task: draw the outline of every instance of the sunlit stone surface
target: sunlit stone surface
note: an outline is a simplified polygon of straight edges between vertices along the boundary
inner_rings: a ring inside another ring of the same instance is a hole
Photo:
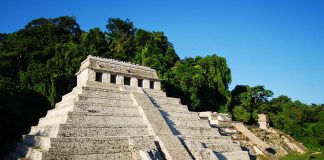
[[[220,135],[217,128],[212,128],[207,119],[200,119],[197,112],[189,112],[187,106],[181,104],[178,98],[167,97],[165,92],[161,91],[161,82],[157,75],[156,71],[150,68],[116,60],[89,56],[82,63],[77,75],[77,86],[69,93],[62,97],[62,101],[56,104],[54,109],[48,111],[47,115],[40,119],[37,126],[33,126],[28,134],[23,136],[22,142],[16,144],[16,150],[9,155],[6,159],[78,159],[176,159],[249,159],[248,153],[244,151],[228,137]]]

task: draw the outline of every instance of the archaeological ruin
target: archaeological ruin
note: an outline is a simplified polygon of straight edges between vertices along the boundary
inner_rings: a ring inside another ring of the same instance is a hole
[[[269,121],[266,115],[264,114],[258,114],[258,123],[260,128],[266,130],[269,128]]]
[[[46,117],[40,118],[37,126],[33,126],[28,134],[22,136],[22,141],[17,143],[15,151],[11,152],[7,159],[64,159],[68,160],[99,159],[141,159],[145,160],[158,159],[182,160],[195,159],[209,160],[222,159],[236,159],[242,160],[249,159],[248,151],[242,151],[239,144],[233,142],[230,136],[222,136],[216,127],[210,125],[208,119],[201,119],[197,112],[190,112],[186,106],[181,104],[180,99],[168,97],[161,89],[161,82],[155,70],[150,68],[133,64],[110,59],[89,56],[82,63],[79,70],[76,74],[77,78],[77,86],[69,93],[63,96],[61,102],[57,103],[54,109],[48,111]]]

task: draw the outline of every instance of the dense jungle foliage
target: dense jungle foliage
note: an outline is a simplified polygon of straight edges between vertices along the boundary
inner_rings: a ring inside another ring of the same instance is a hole
[[[0,105],[2,133],[0,151],[2,156],[7,153],[22,134],[26,133],[31,126],[37,124],[39,118],[44,116],[48,110],[76,85],[76,79],[75,74],[79,68],[81,62],[89,55],[111,58],[132,62],[156,69],[162,81],[162,86],[169,96],[181,98],[182,103],[188,105],[190,110],[197,111],[214,111],[231,113],[234,119],[252,124],[256,121],[258,113],[268,113],[272,126],[289,134],[301,141],[308,147],[314,150],[324,150],[324,114],[323,105],[307,105],[297,101],[293,102],[286,96],[281,96],[269,100],[273,95],[272,91],[266,89],[262,86],[254,86],[238,85],[231,92],[228,87],[231,82],[231,71],[228,67],[225,58],[213,54],[205,57],[186,58],[181,60],[177,54],[172,44],[164,33],[159,31],[150,31],[135,28],[134,24],[128,19],[124,20],[117,18],[109,18],[106,25],[107,31],[102,31],[98,28],[94,28],[87,31],[82,30],[74,17],[64,16],[50,19],[42,18],[32,20],[23,28],[13,33],[0,34]]]

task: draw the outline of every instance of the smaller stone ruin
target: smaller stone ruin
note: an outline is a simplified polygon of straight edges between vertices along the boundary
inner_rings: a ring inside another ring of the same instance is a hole
[[[259,128],[266,130],[269,129],[269,122],[267,116],[268,115],[262,114],[258,114],[258,118]]]
[[[231,127],[232,119],[230,115],[225,113],[211,112],[208,111],[204,112],[199,112],[199,114],[200,118],[204,119],[208,119],[210,124],[211,125],[215,127],[217,127],[226,128]]]

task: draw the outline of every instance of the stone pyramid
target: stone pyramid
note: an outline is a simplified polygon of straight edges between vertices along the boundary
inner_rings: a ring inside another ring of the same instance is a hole
[[[249,159],[248,153],[244,151],[228,137],[220,135],[217,128],[212,128],[207,120],[200,119],[197,112],[189,112],[187,106],[181,105],[180,99],[167,97],[165,92],[161,91],[160,82],[155,70],[150,68],[110,59],[89,56],[82,63],[77,76],[77,86],[69,93],[63,96],[62,101],[56,104],[54,109],[48,111],[46,117],[40,119],[38,125],[32,127],[28,135],[22,135],[22,142],[16,144],[16,150],[9,155],[6,159],[73,159],[77,160],[90,159],[172,159],[176,160],[181,159]]]

